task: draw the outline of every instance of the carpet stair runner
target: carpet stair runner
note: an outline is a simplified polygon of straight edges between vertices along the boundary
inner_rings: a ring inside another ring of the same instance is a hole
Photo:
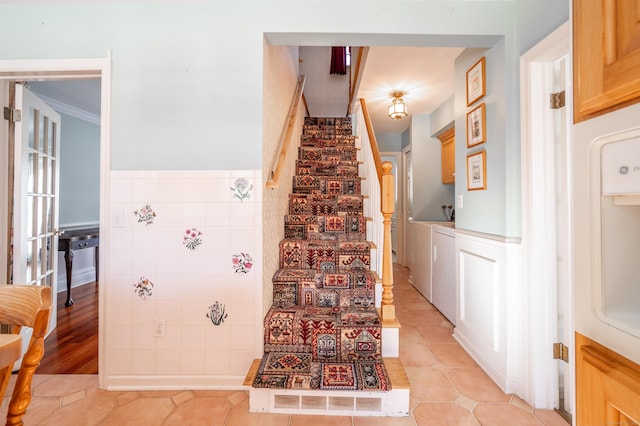
[[[363,199],[358,171],[357,150],[349,118],[314,118],[306,117],[289,202],[289,213],[284,217],[285,236],[279,246],[279,268],[273,276],[273,304],[264,321],[264,355],[252,385],[257,388],[313,390],[353,390],[386,391],[392,389],[381,355],[382,325],[374,304],[375,274],[369,270],[371,245],[366,240],[366,219],[363,215]]]

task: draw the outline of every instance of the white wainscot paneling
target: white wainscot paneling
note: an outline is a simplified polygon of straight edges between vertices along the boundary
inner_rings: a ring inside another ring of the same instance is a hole
[[[520,285],[519,270],[519,245],[496,239],[456,231],[457,310],[454,337],[504,392],[517,393],[522,372],[519,360],[522,358],[520,326],[522,311],[509,305],[519,300]]]

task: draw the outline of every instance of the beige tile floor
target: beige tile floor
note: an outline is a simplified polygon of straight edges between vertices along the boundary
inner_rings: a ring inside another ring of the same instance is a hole
[[[402,325],[400,333],[400,359],[412,384],[409,417],[396,418],[255,414],[248,412],[248,391],[168,391],[112,392],[98,389],[96,375],[35,375],[33,385],[33,399],[24,418],[25,425],[69,426],[92,425],[287,425],[292,426],[313,423],[313,426],[332,425],[358,426],[397,425],[519,425],[550,425],[567,426],[566,422],[553,411],[533,409],[518,397],[503,393],[451,337],[452,325],[408,283],[408,269],[396,265],[394,276],[397,314]],[[5,395],[0,411],[0,420],[6,416],[8,397]]]

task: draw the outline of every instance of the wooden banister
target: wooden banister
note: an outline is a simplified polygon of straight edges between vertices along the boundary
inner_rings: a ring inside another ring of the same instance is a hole
[[[377,142],[366,104],[365,100],[360,97],[360,102],[367,131],[370,145],[380,185],[381,197],[381,212],[383,216],[383,241],[382,264],[382,286],[383,288],[381,306],[381,316],[383,323],[396,323],[397,319],[395,313],[395,309],[393,291],[393,269],[392,248],[391,225],[391,218],[394,212],[395,198],[395,191],[394,178],[392,172],[393,164],[387,161],[382,162]]]
[[[373,128],[367,108],[365,99],[360,98],[360,102],[370,143],[372,152],[379,181],[382,186],[382,165],[381,158],[377,142]]]
[[[394,212],[394,201],[395,197],[394,190],[394,180],[392,172],[392,163],[386,160],[382,165],[381,194],[381,210],[384,219],[383,224],[384,228],[383,235],[382,283],[383,289],[381,305],[381,316],[383,322],[396,321],[395,309],[393,293],[393,274],[392,251],[391,218]]]
[[[281,135],[278,148],[272,164],[266,184],[266,188],[273,189],[278,187],[279,183],[280,175],[283,164],[286,158],[287,150],[291,142],[291,133],[294,127],[300,101],[302,97],[305,80],[305,76],[301,75],[298,79],[295,90],[293,95],[288,113]]]

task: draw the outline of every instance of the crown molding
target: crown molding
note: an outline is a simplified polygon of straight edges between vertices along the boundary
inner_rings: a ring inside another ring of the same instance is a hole
[[[98,114],[92,113],[82,109],[57,100],[40,94],[36,95],[56,111],[79,119],[99,126],[101,122],[100,115]]]

